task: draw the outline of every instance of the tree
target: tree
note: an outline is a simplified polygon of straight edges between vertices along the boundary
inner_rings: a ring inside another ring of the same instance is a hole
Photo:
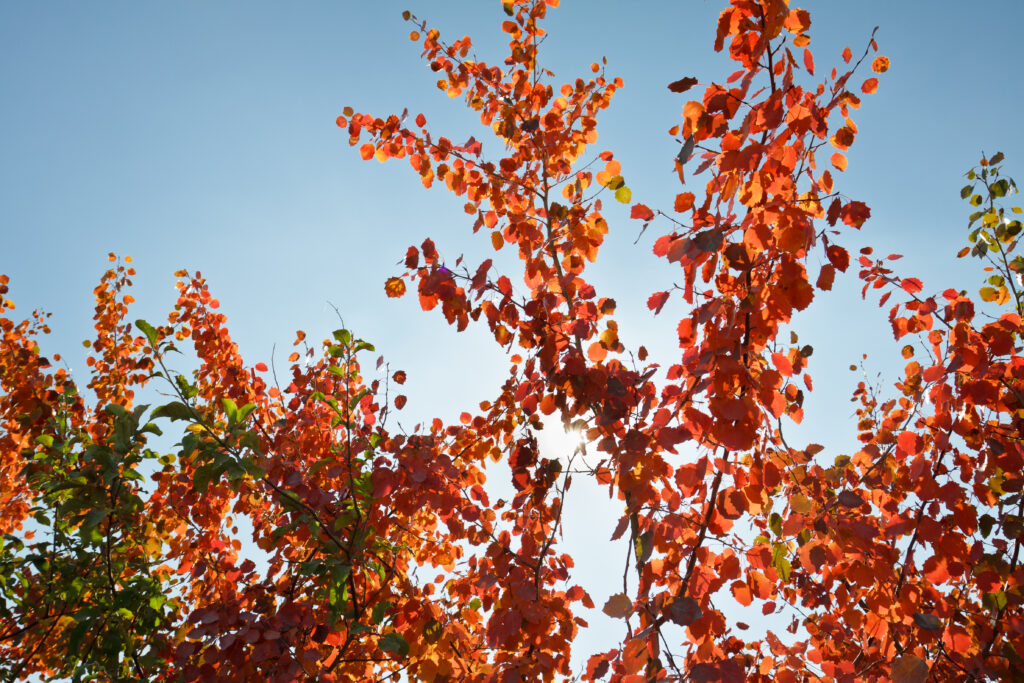
[[[834,456],[819,444],[790,445],[784,427],[802,419],[811,351],[793,332],[793,318],[851,266],[841,233],[861,226],[871,213],[836,186],[858,128],[850,117],[878,79],[854,80],[876,43],[815,82],[808,13],[778,0],[732,0],[719,19],[714,49],[727,50],[739,69],[684,106],[674,164],[679,177],[707,175],[662,208],[632,203],[631,216],[660,230],[653,253],[682,268],[680,286],[651,295],[648,305],[657,314],[672,297],[690,306],[677,328],[680,354],[659,364],[620,342],[614,304],[583,277],[609,231],[601,201],[633,202],[620,164],[609,151],[593,154],[598,116],[622,84],[594,63],[591,75],[556,88],[538,59],[544,17],[557,0],[503,0],[510,51],[501,67],[470,60],[471,40],[448,41],[407,12],[440,89],[464,100],[496,135],[501,158],[488,158],[475,138],[459,145],[431,131],[423,116],[378,118],[346,109],[337,121],[366,160],[406,159],[426,186],[442,185],[463,200],[474,231],[518,255],[522,273],[445,258],[430,238],[406,251],[404,272],[385,281],[386,293],[399,298],[413,287],[424,310],[438,310],[458,330],[484,324],[511,356],[510,376],[492,400],[466,411],[457,425],[434,421],[408,436],[387,429],[388,414],[405,406],[403,371],[365,380],[362,362],[374,347],[343,328],[319,345],[298,334],[283,381],[263,363],[246,366],[201,275],[178,272],[179,299],[165,324],[129,323],[131,266],[118,261],[99,284],[89,397],[37,347],[47,319],[1,320],[0,526],[0,671],[11,680],[31,674],[110,680],[360,680],[402,673],[412,680],[547,680],[570,676],[570,649],[593,597],[569,580],[573,560],[557,545],[563,504],[574,476],[594,477],[623,506],[615,536],[630,539],[629,574],[602,611],[624,622],[620,642],[586,660],[584,680],[951,680],[1019,677],[1024,671],[1019,558],[1024,510],[1020,257],[1014,254],[1021,225],[1004,205],[1017,186],[1001,172],[1001,154],[983,159],[961,194],[973,205],[968,253],[988,260],[991,274],[978,295],[993,314],[986,320],[964,291],[925,295],[924,284],[864,249],[858,259],[865,292],[877,290],[908,361],[893,397],[863,383],[857,390],[860,451]],[[536,433],[548,418],[581,430],[601,460],[586,467],[539,452]],[[725,606],[734,601],[792,621],[749,639]],[[511,470],[512,500],[492,500],[487,465],[504,460]],[[180,428],[177,454],[160,454],[148,444],[169,422]],[[135,391],[154,386],[173,395],[155,409],[135,403]],[[188,343],[199,369],[178,371],[170,361]],[[686,76],[668,87],[683,94],[699,83]],[[263,558],[238,541],[248,529]],[[886,72],[889,60],[876,55],[870,69]]]

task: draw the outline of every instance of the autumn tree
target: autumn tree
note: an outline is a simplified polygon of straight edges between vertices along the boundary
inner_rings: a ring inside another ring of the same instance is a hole
[[[337,121],[364,159],[405,161],[426,187],[443,187],[464,202],[472,233],[519,257],[516,270],[449,257],[429,238],[405,251],[404,270],[384,282],[389,296],[414,295],[459,331],[482,324],[511,358],[508,378],[489,401],[467,408],[456,425],[436,420],[409,435],[388,429],[389,412],[403,408],[405,372],[366,366],[374,347],[344,329],[315,344],[299,333],[285,373],[244,363],[202,275],[178,272],[178,298],[165,323],[130,322],[132,266],[119,260],[98,285],[90,380],[81,388],[38,349],[46,318],[1,319],[0,460],[0,671],[11,680],[31,674],[109,680],[371,680],[399,674],[413,680],[583,680],[808,681],[1009,679],[1024,673],[1019,557],[1022,532],[1022,257],[1016,254],[1020,209],[1006,204],[1017,188],[1001,171],[1001,154],[983,159],[961,194],[972,204],[968,254],[988,260],[979,309],[965,291],[935,293],[864,248],[855,260],[865,290],[884,304],[908,364],[892,391],[857,387],[859,450],[844,454],[786,437],[812,391],[810,348],[796,342],[797,315],[851,268],[842,235],[865,224],[870,210],[838,187],[858,130],[852,116],[889,66],[872,39],[856,57],[849,48],[816,77],[808,13],[781,0],[732,0],[720,15],[713,45],[737,63],[721,82],[685,77],[667,86],[680,95],[704,87],[669,133],[681,191],[673,198],[635,204],[622,167],[610,151],[596,151],[597,119],[622,84],[596,62],[590,74],[560,85],[540,60],[545,16],[558,0],[503,0],[510,52],[498,66],[472,59],[470,38],[448,41],[418,17],[404,13],[441,90],[466,102],[496,137],[492,158],[473,137],[460,145],[429,127],[425,118],[344,112]],[[652,293],[647,306],[658,315],[673,298],[688,308],[676,327],[679,352],[658,361],[620,342],[615,301],[585,278],[611,226],[601,214],[603,201],[620,201],[656,235],[652,256],[680,266],[678,287]],[[572,559],[558,543],[564,502],[581,475],[604,486],[623,511],[612,536],[629,539],[629,568],[622,592],[604,599],[571,582]],[[535,431],[553,421],[580,428],[600,460],[584,467],[540,451]],[[596,597],[623,628],[605,652],[584,653],[582,672],[571,667],[572,646]],[[734,602],[776,616],[759,636],[728,616]],[[514,495],[494,499],[486,474],[494,462],[507,463]],[[151,439],[172,425],[179,440],[175,453],[157,453]],[[156,407],[136,403],[134,392],[155,387],[171,396]],[[199,369],[182,372],[172,360],[188,349]]]

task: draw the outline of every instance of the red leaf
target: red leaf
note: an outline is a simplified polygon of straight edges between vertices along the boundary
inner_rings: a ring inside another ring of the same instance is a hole
[[[660,313],[663,307],[668,300],[670,296],[668,292],[658,292],[651,295],[647,302],[648,308],[656,314]]]
[[[850,490],[844,490],[838,497],[838,502],[845,507],[852,508],[861,506],[863,503],[863,499],[856,493]]]
[[[255,364],[254,369],[259,372],[267,372],[268,368],[264,363],[260,362],[260,363]]]
[[[904,431],[899,436],[897,442],[900,449],[910,455],[915,455],[921,452],[924,446],[924,442],[921,436],[916,433],[909,431]]]
[[[825,264],[822,268],[816,282],[817,287],[822,290],[831,290],[832,288],[835,276],[835,267],[830,264]]]
[[[588,680],[597,680],[604,677],[608,671],[610,663],[608,659],[609,654],[598,654],[590,657],[587,664],[586,673]],[[617,650],[612,652],[617,654]]]
[[[863,84],[861,90],[866,94],[871,94],[876,92],[878,84],[878,78],[868,78]]]
[[[632,207],[630,218],[648,221],[654,218],[654,213],[650,208],[643,204],[637,204]]]
[[[857,201],[852,201],[842,207],[841,214],[844,223],[852,227],[860,228],[863,224],[870,216],[870,209],[864,203]]]
[[[923,284],[918,278],[907,278],[902,281],[901,286],[904,290],[911,294],[919,293],[923,288]]]
[[[771,357],[773,363],[781,374],[786,377],[793,375],[793,368],[791,363],[785,355],[778,353],[773,353]]]
[[[681,626],[687,626],[694,622],[702,617],[702,612],[697,601],[689,597],[683,597],[672,600],[667,607],[666,611],[666,615],[672,622]]]
[[[891,678],[894,683],[924,683],[929,677],[929,667],[925,661],[911,654],[905,654],[894,660],[891,670]]]
[[[682,93],[688,90],[698,83],[697,79],[692,77],[686,77],[669,84],[668,89],[673,92],[678,93]]]
[[[924,370],[922,374],[922,379],[926,382],[934,382],[943,378],[946,374],[946,370],[944,366],[940,365],[932,366]]]
[[[812,53],[811,54],[810,50],[805,48],[803,54],[804,64],[809,74],[814,75],[814,65]]]

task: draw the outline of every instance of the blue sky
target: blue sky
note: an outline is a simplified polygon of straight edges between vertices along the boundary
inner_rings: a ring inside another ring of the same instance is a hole
[[[42,307],[54,314],[46,353],[61,352],[80,378],[85,368],[81,341],[91,335],[92,291],[112,251],[135,258],[137,316],[160,321],[174,302],[173,272],[181,267],[204,272],[249,363],[268,362],[276,342],[281,365],[298,328],[319,339],[338,326],[331,304],[338,305],[349,328],[375,344],[393,366],[409,370],[407,424],[436,415],[449,419],[494,394],[508,368],[503,354],[480,328],[457,334],[435,313],[421,313],[413,298],[387,300],[382,287],[409,245],[431,236],[450,260],[464,252],[472,264],[492,254],[486,235],[473,239],[459,200],[438,190],[426,192],[405,163],[363,162],[333,121],[346,105],[367,113],[424,112],[434,131],[460,141],[476,134],[486,154],[495,147],[466,108],[437,91],[399,13],[408,8],[451,38],[473,35],[480,60],[501,63],[500,2],[480,0],[279,3],[262,1],[149,3],[101,2],[0,3],[0,272],[9,275],[18,314]],[[811,44],[819,71],[838,63],[844,45],[859,54],[876,24],[880,49],[893,63],[877,91],[853,117],[861,129],[840,188],[872,206],[872,220],[841,244],[903,254],[902,273],[923,278],[927,290],[978,287],[979,265],[952,258],[965,236],[967,208],[958,195],[963,173],[985,152],[1005,151],[1008,170],[1024,168],[1018,43],[1024,6],[1014,0],[978,2],[804,2],[812,17]],[[685,97],[668,92],[666,84],[684,76],[719,82],[733,71],[732,63],[711,49],[720,2],[565,0],[551,15],[542,54],[558,83],[573,80],[602,56],[626,84],[600,119],[597,150],[613,149],[637,201],[668,208],[679,188],[670,164],[678,149],[665,131],[678,122]],[[899,367],[884,312],[859,300],[859,286],[851,270],[831,297],[821,298],[795,323],[803,342],[816,346],[810,369],[817,382],[800,435],[839,451],[852,443],[847,399],[856,377],[846,367],[868,351],[870,368],[891,372]],[[681,308],[671,306],[656,320],[643,304],[650,293],[669,287],[679,271],[655,261],[649,250],[660,226],[654,224],[634,247],[639,225],[619,206],[606,207],[612,233],[592,274],[601,292],[618,300],[620,329],[627,346],[647,345],[656,361],[670,362]],[[569,518],[566,532],[604,540],[611,529]]]

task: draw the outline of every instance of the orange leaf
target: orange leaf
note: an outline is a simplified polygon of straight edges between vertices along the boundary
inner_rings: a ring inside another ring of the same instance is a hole
[[[841,153],[837,152],[832,154],[831,159],[831,164],[839,170],[844,172],[847,167],[847,158]]]
[[[794,9],[789,12],[783,24],[784,28],[794,34],[800,34],[805,32],[810,28],[811,22],[810,16],[808,11],[803,9]]]
[[[911,654],[905,654],[894,660],[891,671],[891,676],[893,683],[924,683],[929,677],[929,669],[927,662]]]
[[[876,92],[878,84],[878,78],[868,78],[863,84],[861,90],[866,94],[871,94]]]
[[[890,67],[890,63],[889,59],[885,56],[879,56],[874,59],[872,63],[872,70],[877,73],[883,73],[887,71]]]
[[[699,102],[693,101],[689,101],[684,105],[683,112],[685,118],[695,125],[700,118],[704,113],[704,107]]]
[[[360,150],[360,154],[363,160],[368,160],[374,157],[376,151],[373,145],[369,143],[366,143],[361,146]]]
[[[753,596],[749,586],[745,582],[737,581],[731,585],[732,592],[737,602],[744,606],[749,606],[752,602]]]
[[[633,612],[633,604],[629,597],[623,593],[618,593],[609,598],[602,609],[605,614],[613,618],[624,618]]]
[[[674,207],[676,212],[683,212],[692,208],[695,197],[693,193],[687,192],[677,194]]]
[[[395,298],[403,296],[406,291],[406,285],[399,277],[390,277],[385,284],[385,292],[388,297]]]
[[[771,357],[773,363],[778,370],[780,374],[786,377],[793,375],[793,368],[791,363],[787,357],[779,353],[773,353]]]

